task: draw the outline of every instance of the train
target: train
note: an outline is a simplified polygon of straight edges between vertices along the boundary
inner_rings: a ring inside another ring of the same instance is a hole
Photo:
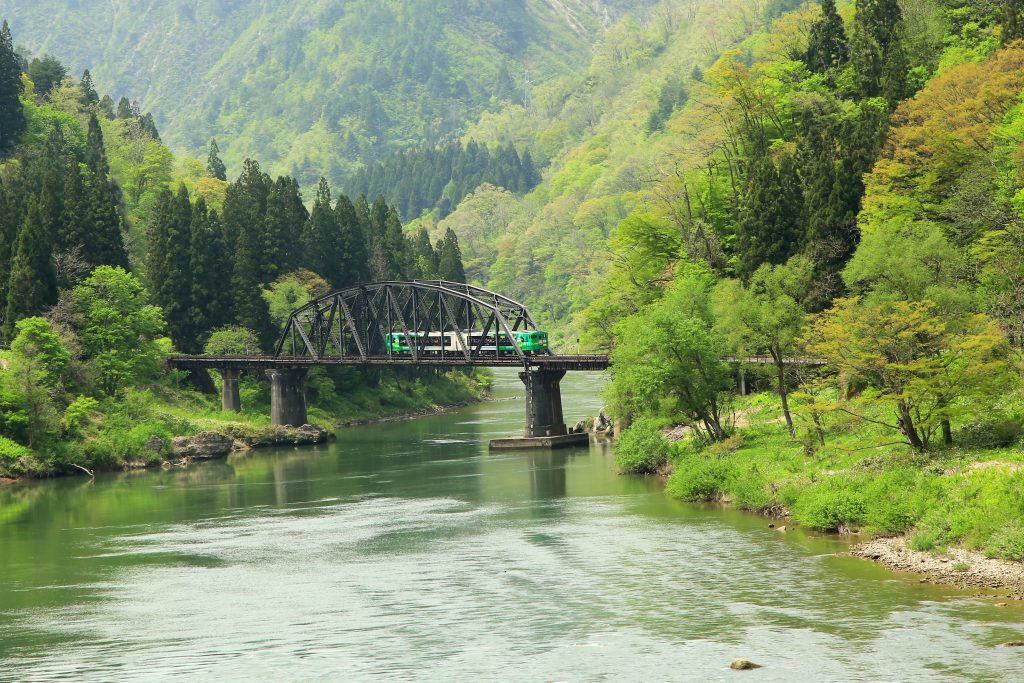
[[[506,332],[498,335],[496,350],[494,333],[484,336],[482,332],[466,331],[458,333],[452,331],[442,332],[420,332],[411,335],[421,340],[417,345],[417,352],[428,354],[457,354],[465,352],[459,334],[472,351],[479,347],[479,352],[495,352],[508,355],[516,354],[512,339],[518,344],[523,353],[530,355],[545,355],[549,353],[548,333],[540,330],[527,331],[513,331],[511,340]],[[406,333],[388,333],[386,337],[387,348],[392,354],[397,353],[407,354],[411,352]]]

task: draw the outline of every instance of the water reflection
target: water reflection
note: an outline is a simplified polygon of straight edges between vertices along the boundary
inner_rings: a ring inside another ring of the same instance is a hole
[[[586,450],[488,454],[486,442],[521,428],[522,402],[499,401],[452,414],[343,431],[337,443],[323,448],[252,452],[184,469],[110,475],[0,488],[0,679],[23,680],[441,680],[716,680],[734,656],[748,656],[767,666],[750,675],[757,680],[1015,680],[1024,677],[1020,654],[994,645],[1021,636],[1024,609],[1015,605],[1001,609],[841,555],[842,541],[801,533],[777,534],[760,518],[726,510],[682,505],[663,496],[656,479],[618,477],[605,444]],[[574,376],[562,384],[568,406],[582,415],[599,409],[600,379]],[[499,384],[500,396],[522,391],[512,373]]]

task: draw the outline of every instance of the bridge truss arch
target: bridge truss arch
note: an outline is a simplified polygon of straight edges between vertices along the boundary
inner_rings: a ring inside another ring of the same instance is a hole
[[[387,361],[398,355],[413,361],[441,359],[476,364],[491,359],[517,357],[525,366],[535,357],[524,352],[513,333],[537,330],[537,325],[524,305],[500,294],[467,284],[436,280],[417,280],[409,282],[391,281],[365,284],[341,290],[319,298],[292,313],[275,350],[277,359],[309,359],[315,361]],[[431,338],[447,335],[453,343],[451,349],[427,350]],[[396,353],[389,342],[390,335],[402,335],[410,351]],[[512,351],[499,349],[503,346],[512,346]]]

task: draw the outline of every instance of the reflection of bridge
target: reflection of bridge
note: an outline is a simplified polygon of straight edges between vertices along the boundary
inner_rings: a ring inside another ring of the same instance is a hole
[[[308,368],[329,365],[419,367],[521,367],[520,377],[526,386],[527,412],[526,437],[559,437],[567,433],[562,411],[559,382],[567,371],[606,370],[610,360],[604,355],[555,355],[545,348],[527,348],[528,333],[539,329],[525,306],[499,294],[470,285],[441,281],[371,283],[336,292],[313,301],[292,314],[272,356],[172,356],[170,366],[183,370],[216,369],[223,377],[223,408],[232,412],[240,409],[238,381],[241,371],[265,371],[271,380],[272,423],[279,425],[302,425],[307,419],[304,383]]]

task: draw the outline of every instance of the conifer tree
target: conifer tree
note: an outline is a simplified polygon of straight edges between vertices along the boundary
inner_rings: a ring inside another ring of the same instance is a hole
[[[429,235],[425,227],[421,227],[415,239],[413,250],[414,258],[414,276],[423,279],[439,279],[439,267],[438,256],[431,243]]]
[[[219,148],[215,138],[212,138],[210,144],[207,165],[207,176],[213,178],[225,181],[227,180],[227,174],[225,165],[219,156]]]
[[[818,73],[824,73],[841,67],[846,63],[848,56],[847,38],[842,20],[837,11],[835,0],[821,0],[822,16],[811,26],[809,42],[804,61],[809,69]]]
[[[320,275],[336,288],[341,288],[345,283],[346,254],[340,227],[332,202],[331,191],[326,178],[321,178],[311,214],[304,228],[303,244],[305,255],[304,261],[307,268]]]
[[[18,234],[18,224],[19,212],[12,193],[0,179],[0,311],[6,311],[7,291],[10,281],[10,269],[13,252],[14,244]]]
[[[195,334],[187,351],[198,352],[203,346],[211,331],[228,324],[231,319],[232,298],[229,284],[224,275],[232,270],[224,250],[223,239],[219,217],[215,211],[208,211],[205,199],[200,197],[194,205],[190,230],[190,271],[191,277],[190,306],[188,316],[189,323]]]
[[[1021,0],[1002,0],[1001,14],[1002,26],[1002,42],[1005,44],[1017,40],[1024,39],[1024,2]]]
[[[128,270],[129,261],[122,230],[123,223],[119,207],[120,201],[120,189],[103,173],[89,171],[84,174],[84,207],[86,211],[85,221],[90,232],[84,243],[82,254],[86,261],[94,266],[103,265],[118,266]]]
[[[106,177],[109,173],[109,164],[106,156],[103,133],[98,119],[95,114],[90,114],[88,123],[86,157],[85,161],[90,170],[99,175]]]
[[[853,34],[850,43],[850,60],[854,82],[861,97],[884,97],[892,107],[908,95],[907,75],[908,63],[903,38],[903,19],[898,0],[857,0]]]
[[[100,99],[96,90],[89,70],[85,69],[80,84],[80,88],[82,92],[82,104],[89,106],[99,103]]]
[[[39,314],[43,309],[57,302],[57,284],[52,255],[52,240],[42,200],[33,196],[28,202],[25,218],[18,235],[11,264],[4,323],[4,329],[7,340],[12,338],[15,324],[23,318]]]
[[[466,282],[465,272],[457,236],[453,230],[449,227],[440,243],[438,250],[438,275],[440,279],[452,282]]]
[[[269,283],[281,275],[299,268],[302,254],[301,243],[302,232],[309,216],[302,201],[300,189],[294,178],[281,176],[273,185],[267,198],[267,212],[264,224],[263,251],[263,281]]]
[[[261,171],[259,164],[255,161],[247,159],[243,164],[243,170],[239,177],[228,186],[223,207],[222,223],[224,227],[225,245],[229,254],[233,254],[238,236],[245,227],[255,230],[254,245],[258,245],[259,238],[264,232],[263,223],[266,217],[268,196],[272,182],[269,177]],[[262,256],[257,252],[258,264],[257,274],[262,271]]]
[[[0,30],[0,156],[12,149],[26,128],[26,122],[20,98],[23,90],[19,60],[14,50],[12,36],[8,23],[4,21]]]
[[[260,230],[258,225],[243,223],[240,228],[235,241],[233,270],[230,283],[233,300],[234,322],[255,332],[263,349],[268,351],[273,344],[276,333],[272,326],[268,305],[262,295],[263,290],[260,276],[261,262]]]
[[[789,155],[782,158],[778,170],[768,156],[759,157],[752,162],[745,203],[737,229],[736,246],[738,260],[737,271],[746,280],[762,263],[781,264],[802,248],[803,226],[803,200],[801,187],[795,164]]]
[[[358,284],[365,281],[368,277],[368,252],[364,234],[360,225],[355,205],[344,195],[340,195],[335,207],[335,216],[339,229],[339,241],[344,245],[345,257],[345,264],[339,276],[340,281],[335,285],[340,288]]]
[[[116,113],[116,118],[121,119],[129,119],[134,118],[134,114],[131,103],[126,97],[122,97],[118,103]]]
[[[190,320],[192,278],[190,271],[190,257],[192,209],[187,189],[182,185],[175,196],[166,188],[158,198],[150,218],[147,269],[149,287],[153,302],[163,310],[169,333],[178,348],[184,350],[194,348],[195,341]]]

